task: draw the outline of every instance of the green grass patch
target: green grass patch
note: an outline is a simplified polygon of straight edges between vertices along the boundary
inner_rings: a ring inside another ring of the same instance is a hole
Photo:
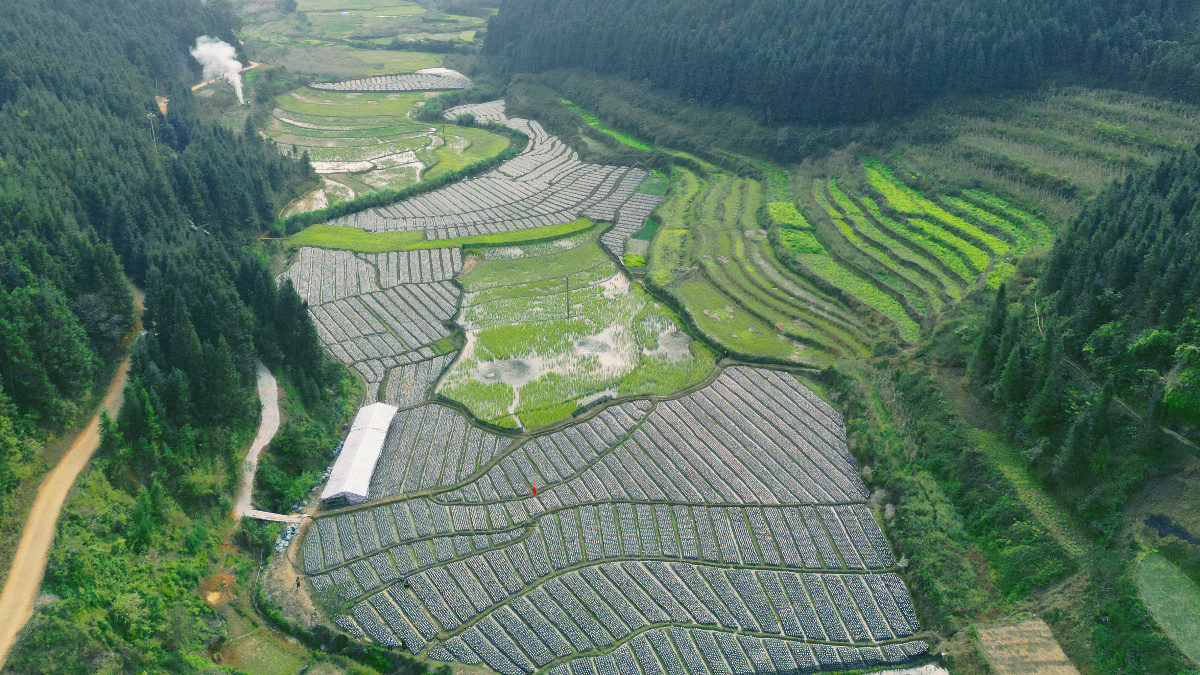
[[[1200,594],[1200,587],[1167,559],[1156,553],[1152,553],[1142,560],[1138,567],[1136,581],[1140,597],[1157,622],[1180,650],[1196,663],[1200,663]]]
[[[634,254],[623,254],[622,260],[626,267],[633,268],[640,268],[645,267],[646,261],[645,256]]]
[[[969,242],[974,246],[996,255],[1004,255],[1010,248],[1009,243],[946,211],[895,177],[890,169],[877,160],[868,157],[862,159],[863,170],[873,188],[880,193],[892,208],[901,213],[914,216],[929,216],[941,227],[949,230],[958,238]],[[986,267],[986,263],[980,269]]]
[[[327,225],[313,225],[298,233],[289,240],[289,245],[295,247],[307,246],[328,249],[348,250],[365,253],[375,253],[393,251],[409,250],[409,246],[423,240],[424,234],[418,231],[402,232],[370,233],[358,228]]]
[[[866,246],[906,262],[910,268],[916,266],[938,280],[925,287],[925,280],[913,280],[920,286],[936,296],[943,289],[950,297],[957,298],[960,293],[959,283],[944,273],[938,266],[922,256],[903,241],[895,238],[880,227],[858,207],[856,203],[840,190],[835,179],[829,179],[829,190],[837,205],[847,216],[859,233],[868,240]]]
[[[392,251],[489,246],[501,246],[540,242],[577,234],[595,227],[596,222],[583,218],[571,222],[507,232],[438,240],[426,240],[420,231],[372,233],[358,228],[327,225],[312,225],[289,239],[289,245],[295,247],[308,246],[327,249],[348,250],[364,253],[376,253]]]
[[[427,345],[438,355],[450,354],[456,351],[456,347],[454,343],[454,336],[447,336]]]
[[[577,234],[595,228],[596,222],[586,218],[581,218],[571,222],[506,232],[438,240],[425,240],[409,245],[405,250],[490,246],[505,246],[541,242]]]
[[[959,251],[935,237],[926,236],[922,230],[895,221],[884,215],[878,205],[870,198],[864,195],[860,197],[862,203],[877,221],[900,237],[912,242],[912,246],[925,251],[943,263],[968,285],[979,273],[967,266],[965,256]]]
[[[824,197],[820,179],[813,185],[819,203],[826,210],[839,233],[863,255],[880,264],[884,270],[870,273],[877,279],[904,294],[911,305],[924,313],[941,311],[942,303],[938,296],[941,290],[939,286],[911,268],[901,263],[895,251],[903,253],[904,249],[890,249],[871,238],[869,234],[881,234],[865,216],[837,186],[835,179],[828,179],[828,191],[845,213],[846,217]],[[913,292],[909,285],[925,293]]]
[[[1039,242],[1047,242],[1053,240],[1055,233],[1053,229],[1047,226],[1043,220],[1035,216],[1013,206],[1001,198],[978,189],[964,190],[964,196],[978,203],[994,210],[1016,221],[1021,223],[1034,232]]]
[[[645,220],[641,228],[630,235],[633,238],[652,242],[661,224],[661,219],[653,215]]]
[[[445,131],[446,143],[422,157],[426,162],[428,167],[423,174],[423,178],[428,179],[435,178],[446,173],[459,170],[472,163],[497,155],[507,147],[509,139],[484,129],[453,126],[447,126]]]
[[[811,229],[810,225],[796,207],[794,203],[788,202],[772,202],[767,205],[769,217],[782,228],[799,229]]]
[[[1067,552],[1076,557],[1082,557],[1089,549],[1089,541],[1081,526],[1076,523],[1066,509],[1048,497],[1029,468],[1028,463],[1020,456],[1020,451],[995,434],[975,427],[963,426],[970,444],[990,458],[996,469],[1008,479],[1020,500]]]
[[[661,196],[665,195],[669,187],[669,177],[656,170],[641,182],[635,191],[639,193]]]
[[[681,301],[698,327],[714,341],[737,353],[758,355],[783,359],[798,355],[797,348],[789,341],[780,339],[775,329],[743,310],[731,299],[705,279],[688,279],[673,287],[672,291]]]
[[[599,246],[597,227],[585,244],[560,252],[491,259],[477,265],[459,279],[467,292],[457,320],[466,329],[466,345],[439,385],[437,392],[468,407],[477,418],[496,424],[516,424],[531,429],[569,418],[577,408],[605,397],[671,393],[703,379],[713,366],[715,355],[680,331],[676,314],[631,280]]]
[[[914,343],[920,339],[920,329],[918,324],[908,316],[903,307],[897,300],[877,288],[872,284],[836,262],[830,255],[801,255],[797,258],[814,274],[833,286],[854,297],[864,304],[878,311],[896,325],[902,338],[907,342]]]
[[[610,128],[605,125],[593,114],[586,111],[567,99],[559,99],[563,104],[578,115],[590,126],[607,135],[611,136],[623,145],[645,152],[649,152],[653,150],[652,146],[629,135]]]
[[[825,248],[816,238],[812,232],[807,230],[782,229],[778,232],[780,240],[789,251],[798,255],[813,255],[825,253]]]

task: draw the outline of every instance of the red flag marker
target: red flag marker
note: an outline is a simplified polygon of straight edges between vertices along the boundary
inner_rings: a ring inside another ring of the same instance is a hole
[[[535,484],[533,487],[532,485],[532,493],[535,497],[537,493],[537,488]]]

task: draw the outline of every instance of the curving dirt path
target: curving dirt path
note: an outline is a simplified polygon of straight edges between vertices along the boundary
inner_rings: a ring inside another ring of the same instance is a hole
[[[55,525],[67,496],[76,479],[100,444],[100,414],[103,410],[115,419],[123,401],[123,392],[131,360],[126,356],[119,365],[96,412],[87,426],[75,439],[62,459],[44,478],[25,522],[7,579],[0,597],[0,667],[2,667],[19,633],[31,616],[34,604],[44,573],[48,554],[56,530]],[[135,290],[136,302],[140,313],[143,294]]]
[[[261,421],[255,438],[242,465],[239,478],[239,489],[235,503],[233,514],[236,518],[248,517],[279,522],[299,522],[303,516],[278,514],[255,510],[251,502],[254,479],[259,456],[263,448],[270,443],[280,426],[280,415],[278,403],[278,386],[275,377],[260,361],[257,366],[257,391],[262,406]]]

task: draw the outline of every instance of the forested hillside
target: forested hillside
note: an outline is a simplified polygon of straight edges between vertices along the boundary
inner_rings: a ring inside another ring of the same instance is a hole
[[[5,20],[0,26],[0,271],[0,378],[25,427],[65,423],[106,360],[111,360],[134,315],[125,273],[141,284],[152,267],[166,268],[178,250],[199,246],[222,248],[242,243],[274,218],[273,202],[306,176],[306,168],[196,118],[191,92],[183,83],[195,77],[187,47],[200,33],[227,35],[234,18],[221,3],[78,3],[2,2]],[[155,104],[155,82],[170,99],[169,112],[162,116]],[[217,262],[228,256],[220,253],[203,257]],[[230,338],[231,350],[246,340]],[[220,325],[205,323],[210,331],[222,331]],[[244,354],[238,366],[249,373]],[[215,346],[216,334],[202,336]]]
[[[723,0],[618,0],[603,3],[586,0],[507,0],[490,24],[483,52],[512,72],[573,68],[619,74],[692,99],[714,104],[733,103],[764,113],[768,120],[844,122],[876,118],[904,111],[942,90],[989,91],[1035,85],[1057,70],[1084,71],[1111,82],[1135,82],[1175,96],[1185,96],[1197,79],[1197,50],[1190,29],[1197,17],[1195,4],[1176,0],[1157,2],[1122,0],[1013,1],[879,0],[849,3],[838,0],[749,0],[733,3]]]
[[[1200,202],[1200,151],[1192,150],[1166,160],[1156,168],[1139,171],[1102,193],[1050,252],[1034,289],[1013,298],[1001,286],[968,367],[972,378],[1006,409],[1010,430],[1031,448],[1028,459],[1101,534],[1110,535],[1125,496],[1155,467],[1170,463],[1171,440],[1160,430],[1164,427],[1194,432],[1200,417]]]
[[[256,358],[284,370],[310,409],[331,411],[329,391],[341,378],[326,362],[304,304],[288,284],[278,290],[262,259],[246,250],[311,174],[307,164],[281,156],[252,136],[228,130],[199,118],[189,86],[200,74],[187,49],[202,34],[232,38],[233,15],[225,2],[2,0],[0,37],[0,490],[14,486],[14,466],[37,483],[37,441],[77,420],[76,409],[109,374],[135,317],[129,279],[146,289],[145,337],[133,339],[133,359],[121,417],[106,427],[96,466],[64,510],[43,589],[63,599],[42,611],[6,665],[18,672],[190,672],[187,654],[201,648],[219,626],[193,590],[221,543],[213,524],[226,522],[230,487],[258,413],[252,384]],[[155,101],[156,88],[170,100],[165,116]]]

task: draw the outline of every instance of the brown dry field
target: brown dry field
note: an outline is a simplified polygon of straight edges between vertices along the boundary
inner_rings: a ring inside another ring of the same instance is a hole
[[[979,641],[983,652],[997,675],[1079,675],[1079,671],[1072,665],[1053,636],[1048,626],[1038,617],[1015,623],[998,623],[978,627]]]

